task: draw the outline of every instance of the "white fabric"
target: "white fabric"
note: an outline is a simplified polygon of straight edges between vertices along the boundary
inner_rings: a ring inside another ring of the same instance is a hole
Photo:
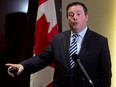
[[[31,74],[30,83],[30,87],[46,87],[46,85],[49,85],[47,84],[53,81],[52,77],[53,78],[54,70],[55,69],[49,66],[40,71],[33,74]]]

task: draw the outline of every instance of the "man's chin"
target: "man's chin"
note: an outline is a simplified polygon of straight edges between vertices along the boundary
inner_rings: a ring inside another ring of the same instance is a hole
[[[76,28],[74,28],[71,30],[75,33],[78,33],[80,31]]]

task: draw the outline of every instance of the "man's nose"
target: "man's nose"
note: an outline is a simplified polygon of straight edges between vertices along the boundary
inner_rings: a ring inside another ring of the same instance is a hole
[[[78,18],[77,14],[74,14],[73,19],[73,20],[77,20]]]

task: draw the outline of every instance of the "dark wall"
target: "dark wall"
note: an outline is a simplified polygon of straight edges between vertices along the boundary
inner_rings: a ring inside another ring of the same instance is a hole
[[[5,19],[8,14],[17,13],[15,12],[20,12],[27,13],[28,5],[28,0],[0,0],[0,12],[1,10],[0,15],[0,53],[4,50],[6,46],[4,45],[6,45],[5,42],[5,36],[4,38],[5,33],[4,28],[4,24],[6,20]]]
[[[1,10],[0,15],[0,87],[28,87],[29,80],[29,76],[27,77],[22,77],[12,78],[8,75],[7,71],[7,67],[4,66],[6,62],[7,63],[17,63],[21,61],[20,57],[23,44],[24,44],[24,39],[26,31],[27,18],[28,6],[29,0],[0,0],[0,12]]]
[[[30,76],[22,76],[14,78],[10,77],[7,72],[7,68],[5,65],[5,63],[18,63],[22,61],[31,57],[32,57],[33,53],[34,36],[35,30],[35,26],[37,13],[38,3],[39,0],[0,0],[0,36],[0,87],[29,87]],[[57,18],[58,22],[59,32],[63,31],[62,30],[61,23],[61,0],[55,0],[57,14]]]

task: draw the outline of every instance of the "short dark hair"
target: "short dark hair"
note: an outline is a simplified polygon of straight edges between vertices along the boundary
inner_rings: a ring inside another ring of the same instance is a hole
[[[83,8],[85,15],[89,14],[88,13],[88,10],[86,6],[84,6],[86,5],[80,2],[75,2],[68,4],[68,5],[66,9],[66,14],[68,18],[68,9],[73,6],[77,5],[81,5]]]

